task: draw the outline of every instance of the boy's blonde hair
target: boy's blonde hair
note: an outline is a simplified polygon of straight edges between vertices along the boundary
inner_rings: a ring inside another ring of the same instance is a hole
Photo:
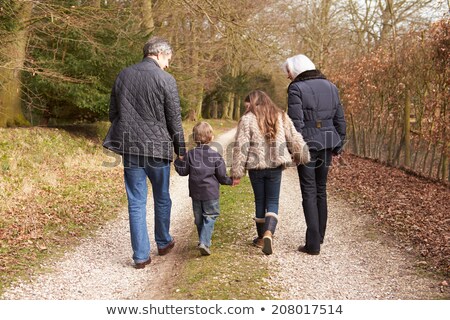
[[[210,124],[202,121],[196,124],[193,129],[193,139],[195,143],[200,144],[207,144],[212,141],[213,135],[213,130]]]

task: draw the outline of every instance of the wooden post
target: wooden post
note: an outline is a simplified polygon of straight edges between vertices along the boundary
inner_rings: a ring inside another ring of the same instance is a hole
[[[410,127],[410,121],[411,105],[411,101],[410,92],[409,88],[406,88],[405,93],[404,117],[404,141],[405,161],[404,165],[407,167],[411,167],[411,148]]]
[[[436,143],[433,143],[432,150],[432,155],[429,167],[428,176],[428,177],[432,177],[434,165],[436,154]]]
[[[353,142],[354,152],[355,154],[359,154],[358,146],[358,142],[356,130],[353,114],[354,113],[350,112],[350,117],[352,126]]]

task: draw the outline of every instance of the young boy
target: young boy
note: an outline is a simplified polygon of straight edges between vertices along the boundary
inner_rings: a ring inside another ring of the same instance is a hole
[[[201,255],[210,255],[211,239],[216,219],[219,215],[220,211],[219,206],[219,192],[220,184],[227,185],[232,185],[232,179],[226,175],[226,166],[224,161],[220,154],[209,147],[208,144],[213,140],[213,128],[206,122],[198,122],[193,129],[193,137],[196,147],[188,152],[182,160],[176,159],[174,164],[175,168],[179,175],[184,176],[189,175],[189,192],[192,202],[195,221],[199,237],[199,248]]]

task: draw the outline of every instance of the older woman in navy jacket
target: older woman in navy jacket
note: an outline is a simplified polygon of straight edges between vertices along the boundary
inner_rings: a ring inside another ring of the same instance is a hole
[[[283,67],[291,82],[288,88],[288,114],[292,120],[298,132],[302,134],[310,149],[311,160],[307,165],[298,165],[298,171],[303,201],[302,203],[307,227],[306,236],[306,243],[298,248],[299,251],[315,255],[320,253],[320,246],[324,240],[328,214],[327,205],[327,195],[326,188],[328,171],[333,155],[337,156],[341,153],[346,134],[346,124],[342,107],[336,86],[332,83],[318,70],[310,59],[304,55],[297,55],[287,59]]]

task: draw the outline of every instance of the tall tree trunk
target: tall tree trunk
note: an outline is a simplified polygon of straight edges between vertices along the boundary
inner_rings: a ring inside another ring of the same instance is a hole
[[[394,0],[385,0],[385,5],[383,8],[382,3],[384,1],[380,1],[380,8],[382,11],[382,17],[381,15],[382,23],[382,27],[380,35],[380,39],[381,41],[385,41],[389,36],[389,35],[392,31],[394,26]]]
[[[419,137],[416,142],[415,147],[413,151],[414,155],[414,159],[412,163],[412,169],[415,171],[420,171],[416,169],[417,165],[418,158],[421,151],[421,141],[420,137]]]
[[[221,118],[224,119],[228,119],[230,118],[229,113],[230,115],[229,107],[230,109],[230,102],[229,102],[231,99],[231,93],[230,93],[228,94],[227,95],[227,100],[222,102],[222,111]]]
[[[199,39],[199,34],[201,31],[201,29],[197,27],[197,21],[193,20],[195,21],[191,21],[191,26],[192,40],[190,44],[191,46],[191,57],[192,73],[194,77],[192,80],[196,82],[191,86],[191,97],[194,109],[198,119],[202,118],[203,95],[204,93],[204,82],[205,72],[201,65],[201,61],[203,57],[200,55],[202,54],[201,43]]]
[[[228,103],[227,101],[228,106],[227,108],[228,114],[226,118],[229,119],[233,119],[234,107],[235,98],[235,94],[234,92],[230,92],[228,95]]]
[[[327,59],[328,55],[327,54],[329,43],[330,34],[329,36],[330,28],[330,14],[332,2],[331,0],[324,0],[321,4],[321,14],[320,21],[322,32],[321,38],[320,55],[319,62],[320,60],[320,66],[322,67],[327,65]]]
[[[235,95],[234,108],[235,108],[233,116],[234,121],[235,120],[239,120],[241,116],[241,111],[240,113],[241,105],[241,100],[242,100],[240,96],[239,95]]]
[[[154,30],[154,23],[152,7],[152,0],[135,0],[135,9],[137,13],[138,29],[139,33],[145,38],[148,38]]]
[[[366,139],[366,130],[364,129],[362,129],[362,140],[363,156],[366,157],[367,155],[367,151],[365,150],[367,150],[366,146],[367,148]]]
[[[405,150],[405,163],[404,163],[406,167],[410,167],[411,165],[411,149],[410,128],[410,124],[411,102],[410,93],[409,89],[406,89],[405,94],[404,118],[404,124]]]
[[[388,149],[388,162],[389,164],[393,164],[394,162],[394,157],[396,142],[396,128],[397,124],[395,123],[398,121],[394,120],[392,124],[392,127],[389,140]]]
[[[23,125],[29,125],[22,112],[21,99],[21,70],[23,67],[26,55],[27,35],[27,21],[30,19],[33,5],[31,1],[11,1],[17,14],[14,23],[16,26],[7,39],[2,39],[3,47],[0,52],[5,54],[6,62],[0,68],[0,127]]]
[[[428,174],[428,177],[432,177],[434,166],[436,154],[436,142],[434,142],[432,148],[432,156],[430,162]]]
[[[202,80],[201,82],[201,78],[200,81],[198,84],[198,86],[196,94],[196,104],[195,106],[196,112],[198,119],[202,118],[203,97],[204,90]]]
[[[226,119],[228,115],[228,109],[227,111],[228,106],[228,102],[226,101],[221,101],[220,110],[221,110],[220,117],[222,119]]]
[[[217,101],[214,100],[213,102],[212,109],[211,117],[214,119],[217,119],[218,117],[218,105]]]
[[[442,162],[442,180],[445,181],[446,177],[448,177],[449,160],[448,156],[444,151],[442,154],[443,159]]]
[[[421,171],[424,176],[425,174],[427,161],[429,153],[431,148],[431,144],[429,142],[427,149],[423,158],[422,168]]]
[[[237,93],[236,81],[239,71],[238,72],[237,61],[237,57],[233,56],[233,62],[231,68],[231,76],[233,80],[232,92],[230,92],[229,97],[229,102],[228,113],[229,111],[228,118],[230,119],[234,119],[235,105]]]

